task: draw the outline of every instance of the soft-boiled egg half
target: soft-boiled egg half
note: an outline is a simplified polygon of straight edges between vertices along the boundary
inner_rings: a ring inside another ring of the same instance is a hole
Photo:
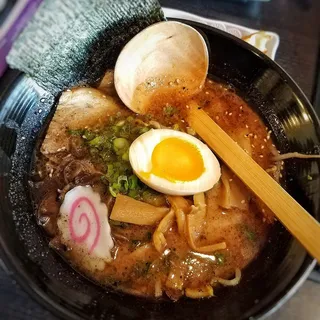
[[[138,137],[131,145],[129,151],[129,159],[132,167],[136,175],[147,185],[151,188],[165,194],[172,195],[192,195],[209,190],[220,180],[221,172],[219,162],[208,146],[196,138],[186,133],[169,129],[155,129],[147,132]]]

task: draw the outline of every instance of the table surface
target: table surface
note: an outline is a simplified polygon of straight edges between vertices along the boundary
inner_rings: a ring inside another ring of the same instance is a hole
[[[219,0],[160,0],[160,3],[164,6],[191,12],[202,16],[231,22],[253,28],[274,31],[280,35],[280,46],[275,59],[295,80],[315,106],[320,115],[320,20],[319,16],[320,10],[320,0],[271,0],[271,2],[252,2],[244,3]],[[36,320],[41,319],[52,320],[57,319],[33,301],[21,290],[14,280],[8,277],[0,267],[0,318],[13,320],[22,319]],[[313,320],[320,319],[320,310],[319,305],[320,295],[319,284],[308,280],[292,300],[269,319],[280,320],[291,320],[300,319]]]

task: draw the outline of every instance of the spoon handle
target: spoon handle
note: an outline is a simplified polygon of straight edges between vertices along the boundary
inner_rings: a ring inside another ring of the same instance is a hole
[[[314,258],[320,261],[320,224],[297,202],[267,173],[227,134],[202,110],[197,107],[191,107],[188,117],[188,122],[192,127],[207,144],[230,168],[274,213],[283,224]]]

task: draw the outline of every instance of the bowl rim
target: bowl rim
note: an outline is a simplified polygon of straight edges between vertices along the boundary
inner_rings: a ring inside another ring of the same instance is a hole
[[[19,285],[31,298],[53,314],[61,318],[78,320],[81,317],[58,303],[48,296],[45,291],[39,288],[26,272],[19,267],[21,263],[17,256],[13,255],[8,248],[0,233],[0,261],[0,265],[8,275],[16,280]],[[284,81],[288,84],[299,100],[301,100],[306,107],[310,115],[314,121],[314,128],[320,128],[320,122],[318,117],[308,98],[288,73],[278,64],[258,49],[242,40],[228,33],[211,26],[198,22],[185,19],[170,18],[167,20],[173,20],[188,24],[196,28],[206,29],[210,32],[217,34],[231,41],[236,45],[241,47],[255,55],[261,60],[278,73]],[[282,291],[278,296],[271,301],[262,309],[249,318],[255,319],[264,320],[276,311],[291,298],[304,282],[315,267],[317,261],[307,254],[295,277]],[[13,86],[15,82],[22,73],[15,71],[16,73],[13,77],[13,81],[9,81],[4,91],[0,93],[0,99],[2,99],[8,89]],[[3,79],[7,72],[14,72],[9,68],[2,77]]]
[[[209,18],[182,10],[171,7],[162,7],[164,13],[167,19],[183,19],[188,20],[194,22],[199,22],[205,25],[211,26],[215,28],[215,25],[222,27],[221,29],[217,27],[217,29],[224,31],[232,35],[234,33],[224,30],[224,27],[228,28],[232,28],[238,30],[243,36],[247,36],[251,35],[260,31],[264,32],[271,37],[271,45],[270,52],[266,54],[274,61],[280,42],[280,36],[276,33],[268,30],[264,30],[254,29],[250,27],[218,19],[213,18]]]

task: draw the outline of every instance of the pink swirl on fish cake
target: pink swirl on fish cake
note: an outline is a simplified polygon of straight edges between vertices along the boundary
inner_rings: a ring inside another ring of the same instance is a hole
[[[68,224],[71,237],[71,239],[77,243],[82,243],[86,241],[89,237],[91,233],[91,228],[90,217],[93,216],[97,226],[96,233],[92,244],[89,250],[89,253],[92,253],[94,249],[97,245],[100,237],[100,220],[95,207],[91,201],[86,197],[82,196],[74,201],[72,205]],[[82,235],[78,235],[74,227],[77,218],[76,213],[77,209],[81,204],[82,202],[86,202],[90,207],[92,211],[93,215],[88,215],[90,214],[86,212],[82,212],[78,218],[78,222],[80,225],[85,222],[85,231]]]

